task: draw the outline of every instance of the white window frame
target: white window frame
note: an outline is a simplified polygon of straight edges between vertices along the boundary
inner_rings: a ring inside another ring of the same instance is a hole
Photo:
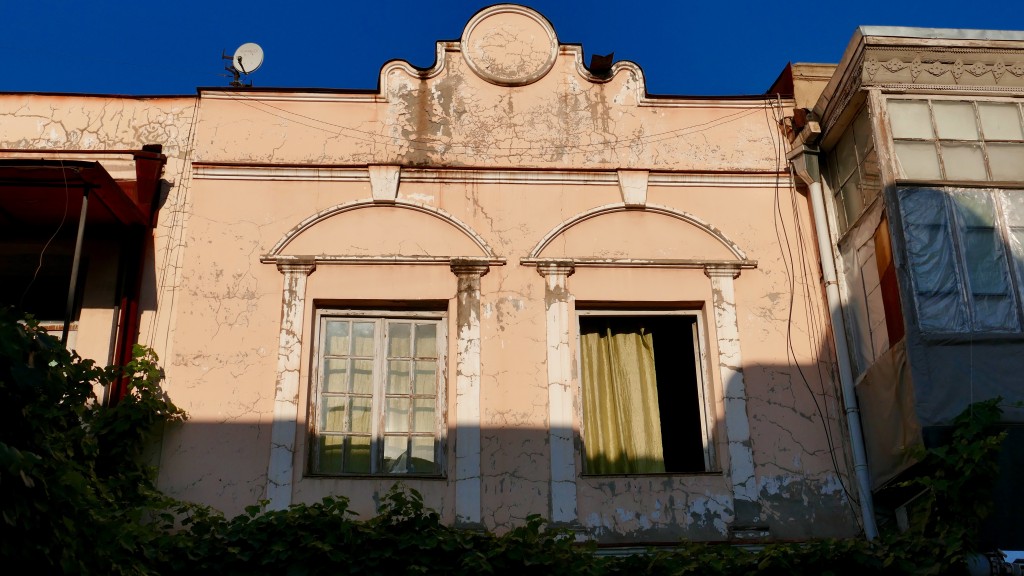
[[[316,310],[313,346],[314,353],[308,406],[309,442],[307,471],[310,476],[351,477],[412,477],[445,478],[447,470],[446,460],[447,428],[447,383],[448,315],[446,311],[382,309],[322,308]],[[326,341],[324,337],[326,321],[333,319],[372,320],[378,322],[379,335],[374,336],[374,373],[371,415],[371,453],[369,473],[336,472],[319,472],[319,435],[321,400],[321,390]],[[436,464],[436,474],[395,473],[380,470],[384,460],[385,414],[384,407],[387,379],[388,322],[393,320],[436,321],[437,372],[434,441],[434,456]]]
[[[697,390],[704,458],[704,472],[665,472],[669,475],[691,475],[718,471],[714,447],[712,410],[708,400],[712,398],[710,390],[711,379],[708,370],[706,331],[702,310],[614,309],[577,309],[575,326],[576,330],[576,368],[578,419],[580,426],[580,439],[582,439],[586,425],[583,412],[583,388],[580,317],[629,317],[652,316],[687,316],[697,319],[693,325],[694,348],[693,352],[696,365]],[[580,449],[579,454],[582,465],[586,460],[586,454]],[[584,476],[601,476],[592,474],[583,469]],[[583,448],[582,440],[577,444]]]

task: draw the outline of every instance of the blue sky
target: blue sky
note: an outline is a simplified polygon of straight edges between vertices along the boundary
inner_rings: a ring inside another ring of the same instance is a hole
[[[379,70],[386,61],[397,58],[425,68],[434,62],[434,41],[457,39],[470,16],[491,2],[460,0],[317,1],[213,0],[135,1],[113,0],[0,0],[0,91],[144,94],[193,94],[197,86],[226,86],[221,50],[231,52],[244,42],[258,42],[265,51],[264,66],[250,77],[255,86],[375,89]],[[736,2],[539,0],[527,3],[550,19],[561,42],[582,44],[589,63],[590,55],[614,52],[617,60],[633,60],[644,69],[649,92],[656,94],[713,95],[764,93],[787,62],[837,62],[858,24],[1024,30],[1024,8],[1019,0],[902,1]]]

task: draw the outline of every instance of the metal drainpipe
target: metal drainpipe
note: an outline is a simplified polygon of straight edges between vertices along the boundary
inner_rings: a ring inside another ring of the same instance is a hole
[[[841,388],[852,449],[865,535],[868,540],[874,540],[878,534],[874,513],[873,498],[859,411],[841,308],[841,301],[836,272],[834,251],[829,233],[818,164],[818,148],[805,145],[794,149],[789,156],[797,174],[808,185],[832,330],[835,345]],[[797,166],[797,162],[802,160],[804,166]]]

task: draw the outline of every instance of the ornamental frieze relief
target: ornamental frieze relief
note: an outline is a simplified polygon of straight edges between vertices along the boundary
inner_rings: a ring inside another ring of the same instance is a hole
[[[897,57],[881,61],[875,58],[868,58],[864,61],[863,70],[867,81],[882,81],[882,70],[892,74],[899,74],[908,69],[912,83],[929,83],[949,73],[955,83],[959,83],[966,78],[984,80],[986,75],[997,84],[1007,74],[1017,78],[1024,78],[1024,61],[1006,63],[1002,59],[990,64],[980,61],[965,63],[961,57],[952,62],[940,60],[922,60],[919,55],[910,61]]]

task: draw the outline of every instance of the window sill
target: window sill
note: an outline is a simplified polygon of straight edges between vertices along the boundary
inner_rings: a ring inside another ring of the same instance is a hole
[[[629,479],[634,478],[653,478],[676,477],[711,476],[719,476],[723,474],[723,470],[712,470],[710,471],[676,472],[657,473],[607,474],[589,474],[585,473],[580,475],[580,478],[585,480],[594,479],[625,478]]]
[[[320,474],[308,473],[303,476],[304,479],[317,480],[424,480],[443,481],[448,479],[445,475],[384,474]]]
[[[897,178],[895,181],[896,187],[915,187],[938,188],[969,188],[990,189],[994,188],[1009,189],[1024,188],[1024,184],[1020,181],[991,181],[969,180],[947,180],[937,179],[933,180]]]
[[[949,344],[958,345],[962,344],[967,345],[982,342],[1024,342],[1024,333],[1018,332],[921,332],[920,335],[923,341],[930,344]]]

